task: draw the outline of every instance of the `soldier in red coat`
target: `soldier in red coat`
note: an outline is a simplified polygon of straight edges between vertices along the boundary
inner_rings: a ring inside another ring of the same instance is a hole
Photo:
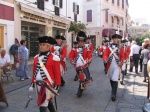
[[[29,89],[30,92],[33,92],[33,86],[35,83],[35,88],[37,92],[38,97],[38,101],[37,101],[39,108],[40,112],[46,112],[47,108],[47,106],[50,111],[51,112],[56,112],[52,102],[52,98],[54,97],[54,92],[52,91],[58,91],[59,87],[61,83],[60,63],[59,57],[55,55],[51,52],[50,51],[50,44],[54,44],[57,42],[51,37],[46,36],[42,37],[39,37],[38,40],[39,40],[40,54],[36,55],[34,59],[33,67],[32,84],[30,88]],[[52,89],[47,89],[50,88]]]
[[[60,61],[61,65],[60,64],[61,74],[61,86],[64,86],[65,84],[65,80],[64,82],[63,76],[66,72],[66,60],[67,48],[65,44],[63,44],[63,41],[66,40],[63,36],[59,35],[58,34],[55,38],[55,39],[57,43],[57,45],[56,43],[53,47],[52,45],[51,52],[52,52],[56,55],[60,57]]]
[[[77,96],[80,97],[82,96],[83,90],[84,89],[85,89],[86,84],[91,83],[93,81],[88,68],[89,64],[92,60],[91,51],[86,48],[84,42],[85,42],[86,34],[82,31],[80,31],[77,36],[77,39],[76,39],[78,43],[79,47],[75,50],[72,50],[69,54],[69,58],[73,66],[74,66],[78,76],[79,80],[79,86]]]
[[[76,53],[78,49],[78,43],[79,42],[75,41],[73,42],[74,46],[71,50],[68,56],[70,60],[71,56],[74,57],[75,54],[76,56],[75,52]],[[75,81],[79,80],[78,79],[78,77],[76,73],[74,80]]]
[[[107,40],[102,41],[104,42],[104,44],[99,50],[99,55],[102,59],[105,52],[107,47],[108,47],[108,42],[110,41]],[[105,74],[107,74],[106,70],[107,62],[106,64],[104,60],[103,59],[104,64],[104,68]]]
[[[109,47],[106,48],[106,51],[104,55],[103,56],[103,61],[104,59],[106,64],[107,62],[107,68],[106,68],[108,76],[110,77],[110,82],[112,89],[112,93],[111,97],[112,101],[115,101],[116,100],[116,96],[118,85],[118,80],[120,73],[121,72],[120,67],[122,64],[124,59],[122,58],[124,58],[123,53],[121,50],[119,50],[118,38],[123,38],[120,35],[116,34],[115,33],[112,37],[112,42],[109,46]]]
[[[88,37],[85,38],[85,47],[89,50],[91,51],[91,56],[94,50],[93,44],[88,41],[91,39],[89,35]]]

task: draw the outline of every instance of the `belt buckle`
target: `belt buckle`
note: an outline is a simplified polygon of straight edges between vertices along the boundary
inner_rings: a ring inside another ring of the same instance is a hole
[[[40,64],[41,68],[45,66],[44,65],[42,62]]]

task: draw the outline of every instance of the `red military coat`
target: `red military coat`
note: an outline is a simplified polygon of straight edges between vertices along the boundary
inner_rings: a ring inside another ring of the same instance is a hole
[[[63,46],[62,44],[60,54],[61,61],[60,62],[63,67],[64,71],[66,71],[66,62],[65,64],[67,52],[67,48],[64,44]],[[51,51],[53,54],[55,50],[54,47],[54,46],[52,46]]]
[[[105,53],[106,49],[108,46],[102,46],[99,50],[99,54],[102,55],[102,59],[104,54]]]
[[[93,53],[94,49],[94,47],[92,43],[90,45],[89,43],[89,48],[91,52],[91,55]]]
[[[88,61],[87,65],[86,63],[84,67],[87,67],[88,66],[88,62],[89,64],[92,60],[91,51],[87,50],[88,49],[84,47],[83,50],[83,58],[84,60],[88,60]],[[78,50],[73,48],[70,52],[68,56],[70,60],[70,61],[74,61],[75,62],[77,57],[79,53]]]
[[[60,61],[55,60],[54,56],[52,53],[50,54],[45,66],[49,74],[55,85],[56,85],[60,86],[61,84],[61,78],[60,65]],[[33,72],[32,79],[32,83],[34,83],[35,78],[34,74],[36,70],[36,66],[39,60],[38,57],[39,59],[38,54],[36,57],[35,55],[33,66]],[[48,79],[46,77],[45,81],[50,85],[51,85]]]
[[[107,62],[108,60],[106,70],[107,72],[109,68],[111,63],[108,61],[109,60],[109,56],[111,53],[111,51],[109,47],[107,47],[105,52],[103,56],[103,60],[107,60]],[[121,48],[119,48],[119,53],[118,58],[119,56],[119,61],[122,62],[124,61],[124,50]],[[121,66],[120,67],[121,69]]]

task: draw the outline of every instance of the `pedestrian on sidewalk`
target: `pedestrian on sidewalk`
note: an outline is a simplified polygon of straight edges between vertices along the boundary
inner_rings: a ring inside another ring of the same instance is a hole
[[[119,40],[117,40],[123,38],[120,35],[116,34],[115,33],[112,37],[112,42],[109,46],[109,47],[106,48],[106,51],[103,57],[103,58],[105,61],[106,64],[107,62],[107,70],[106,68],[109,78],[110,76],[110,82],[112,89],[112,93],[111,97],[112,101],[115,101],[116,100],[116,96],[118,85],[118,81],[121,70],[121,64],[122,66],[124,59],[124,55],[123,57],[124,53],[122,49],[121,51],[119,45]]]
[[[16,71],[16,76],[20,77],[20,80],[23,81],[26,79],[27,79],[31,78],[29,77],[28,68],[28,63],[29,55],[29,51],[26,46],[26,40],[21,40],[20,43],[21,45],[18,50],[18,57],[19,63],[19,67]]]
[[[143,61],[143,68],[142,73],[144,77],[143,83],[144,82],[146,82],[146,78],[148,77],[147,64],[147,63],[149,59],[148,55],[150,52],[149,48],[150,46],[149,44],[145,45],[144,44],[144,48],[141,52],[141,54]]]
[[[18,61],[18,49],[20,45],[19,42],[14,44],[10,47],[9,51],[12,56],[13,54],[14,62],[14,63],[12,67],[14,69],[16,69],[16,65]]]
[[[55,38],[55,39],[57,43],[58,44],[53,45],[51,49],[51,52],[60,57],[61,61],[61,66],[60,64],[61,68],[60,66],[61,72],[62,75],[61,76],[61,86],[64,86],[65,84],[65,80],[64,82],[63,76],[66,72],[66,60],[67,50],[67,46],[62,42],[66,40],[64,37],[65,36],[59,35],[58,34]]]
[[[56,111],[52,102],[52,100],[54,96],[54,92],[50,91],[52,90],[56,92],[58,92],[59,88],[61,84],[61,80],[60,63],[60,58],[56,55],[51,52],[50,51],[50,45],[52,44],[56,44],[56,42],[54,38],[46,36],[43,36],[38,38],[39,42],[40,54],[36,55],[34,59],[33,70],[32,79],[32,83],[30,89],[29,87],[29,92],[33,92],[33,87],[35,87],[38,97],[37,103],[39,107],[40,112],[46,112],[47,108],[48,108],[50,112],[56,112],[57,110]],[[52,89],[49,89],[50,88]]]
[[[140,48],[139,54],[140,56],[140,72],[142,72],[143,63],[143,59],[141,53],[141,52],[144,48],[144,43]]]
[[[138,69],[139,55],[140,48],[136,43],[136,41],[132,41],[132,45],[130,51],[131,49],[130,56],[132,57],[130,57],[132,61],[133,64],[134,62],[135,68],[135,73],[138,74]],[[133,68],[132,64],[130,67],[130,72],[132,72]]]

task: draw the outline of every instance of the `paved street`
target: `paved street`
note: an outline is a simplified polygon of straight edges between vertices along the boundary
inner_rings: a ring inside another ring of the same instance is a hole
[[[126,86],[123,86],[119,84],[119,88],[117,94],[117,101],[112,103],[111,98],[111,89],[110,85],[109,80],[105,74],[104,74],[102,61],[99,57],[95,56],[93,57],[93,61],[90,66],[90,71],[93,77],[93,83],[87,87],[87,88],[84,92],[82,97],[78,99],[76,95],[78,86],[78,81],[73,81],[75,73],[75,71],[73,67],[67,61],[67,69],[68,67],[67,73],[64,77],[65,81],[66,81],[66,85],[60,89],[60,96],[57,97],[58,108],[58,112],[142,112],[142,108],[143,106],[147,101],[146,97],[147,95],[147,83],[143,83],[143,76],[132,73],[128,74],[125,79],[126,81]],[[0,103],[0,112],[38,112],[38,108],[36,104],[36,94],[35,91],[32,95],[33,99],[30,103],[27,109],[24,109],[25,106],[28,99],[28,90],[30,82],[30,80],[20,81],[19,82],[19,78],[14,77],[14,82],[8,81],[4,81],[4,84],[3,84],[9,105],[9,107],[6,107],[4,103]],[[32,66],[30,64],[29,68],[31,74],[31,72]]]

